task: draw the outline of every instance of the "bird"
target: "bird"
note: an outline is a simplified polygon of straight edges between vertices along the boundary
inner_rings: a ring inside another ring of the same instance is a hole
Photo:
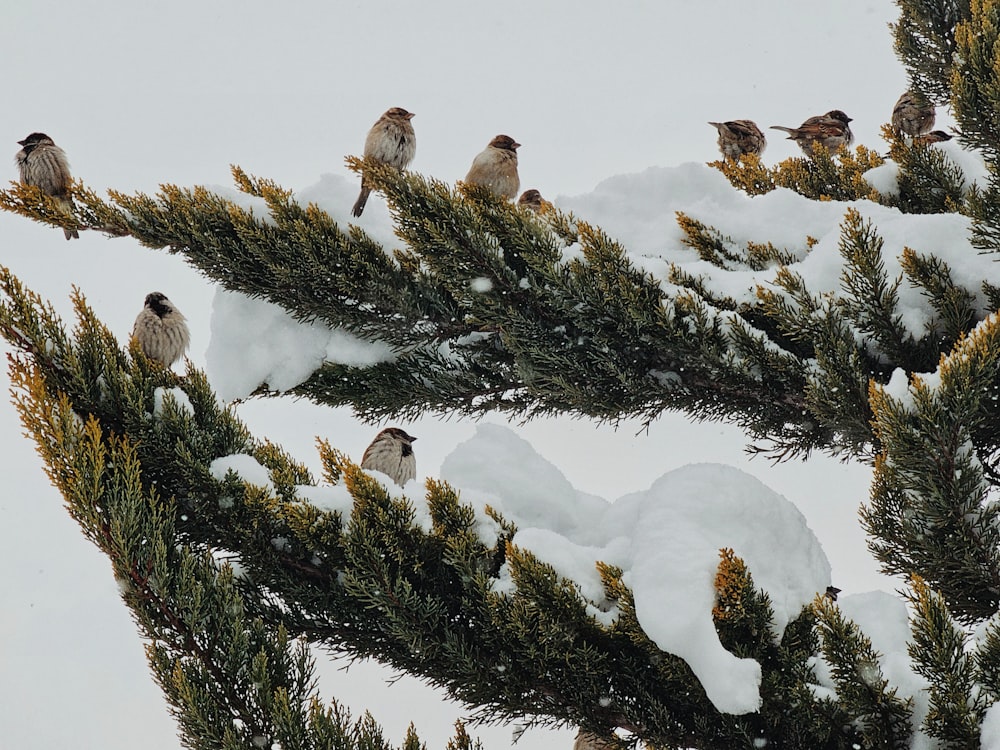
[[[151,292],[145,298],[144,306],[136,318],[133,328],[132,335],[145,355],[149,358],[169,368],[182,357],[190,342],[190,334],[185,318],[162,292]]]
[[[839,594],[842,590],[832,585],[826,587],[824,595],[829,600],[836,602]]]
[[[476,156],[465,179],[467,184],[484,186],[498,196],[510,200],[517,195],[520,184],[517,168],[518,162],[516,151],[521,145],[508,136],[501,134],[494,137],[483,151]]]
[[[575,739],[573,750],[615,750],[616,746],[610,740],[590,732],[586,731],[580,728]]]
[[[924,145],[924,146],[951,140],[953,136],[945,131],[939,130],[934,130],[913,137],[913,145]]]
[[[725,158],[737,158],[746,154],[761,155],[766,147],[766,137],[753,120],[741,119],[723,122],[708,122],[718,130],[718,147]]]
[[[416,148],[415,133],[410,121],[416,115],[400,107],[392,107],[379,118],[369,131],[365,141],[363,157],[403,170],[413,161]],[[361,217],[371,190],[362,172],[361,191],[352,209],[352,216]]]
[[[396,427],[388,427],[379,432],[365,451],[361,463],[361,468],[380,472],[389,476],[397,484],[402,487],[416,476],[416,463],[412,444],[417,438]]]
[[[518,206],[528,209],[536,213],[544,212],[552,208],[552,204],[543,198],[540,192],[536,189],[530,189],[523,192],[518,200]]]
[[[771,126],[771,128],[783,131],[789,134],[788,139],[794,140],[808,157],[812,157],[814,144],[821,143],[831,154],[853,143],[853,135],[848,124],[853,120],[840,110],[831,110],[825,114],[809,118],[797,128],[790,128],[782,126]]]
[[[935,122],[935,107],[911,91],[906,91],[899,98],[894,107],[891,119],[892,126],[897,134],[913,137],[921,135],[931,130]]]
[[[20,175],[20,181],[25,185],[38,187],[45,194],[52,197],[60,210],[68,216],[73,216],[74,205],[69,193],[72,179],[66,154],[48,135],[35,131],[22,140],[17,142],[23,148],[14,156]],[[77,228],[62,228],[67,240],[80,238]]]

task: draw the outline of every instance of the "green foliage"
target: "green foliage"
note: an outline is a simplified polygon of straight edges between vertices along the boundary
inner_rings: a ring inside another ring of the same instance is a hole
[[[941,748],[965,748],[978,746],[981,724],[990,702],[977,683],[974,654],[967,653],[967,635],[952,619],[942,598],[918,578],[914,578],[911,603],[915,611],[913,622],[913,638],[909,651],[916,672],[926,679],[929,685],[930,706],[924,725],[927,734],[941,741]]]
[[[868,640],[853,622],[844,618],[831,601],[817,598],[816,611],[823,655],[830,666],[840,704],[854,716],[861,729],[863,747],[904,749],[909,747],[911,737],[910,716],[912,708],[911,701],[898,698],[881,672],[877,654]]]
[[[1000,695],[1000,633],[995,619],[972,644],[965,629],[994,617],[1000,604],[1000,521],[994,496],[1000,471],[1000,324],[976,300],[1000,309],[1000,287],[983,280],[977,290],[937,255],[903,249],[899,275],[890,275],[880,231],[855,208],[846,208],[839,243],[842,271],[836,290],[813,290],[801,268],[817,241],[807,236],[791,247],[739,242],[693,216],[677,214],[683,245],[702,263],[668,268],[667,283],[645,272],[618,242],[594,226],[550,207],[536,215],[487,193],[350,158],[349,165],[387,198],[403,248],[388,251],[357,227],[342,227],[315,205],[300,206],[288,190],[234,168],[234,178],[253,210],[204,189],[163,186],[157,195],[98,194],[75,183],[76,216],[66,217],[39,190],[18,185],[0,193],[0,207],[54,226],[76,225],[176,253],[224,287],[269,300],[303,321],[319,321],[389,345],[394,358],[367,368],[326,363],[288,393],[333,406],[351,405],[363,419],[439,414],[654,419],[666,410],[737,423],[775,459],[824,451],[874,464],[873,491],[860,516],[883,571],[910,581],[912,668],[928,681],[928,710],[919,728],[937,748],[978,747],[981,720]],[[605,596],[589,601],[579,586],[513,543],[515,527],[491,509],[481,518],[445,483],[428,479],[423,498],[396,497],[327,441],[318,442],[324,482],[351,496],[351,512],[324,511],[303,498],[317,480],[278,446],[252,436],[192,367],[181,377],[117,342],[75,290],[76,327],[68,333],[49,305],[0,270],[0,333],[17,349],[11,364],[15,403],[48,473],[84,534],[108,556],[187,747],[390,748],[371,715],[354,721],[338,703],[324,704],[316,693],[309,644],[356,658],[370,657],[436,685],[473,708],[475,720],[576,725],[595,735],[663,747],[903,748],[915,741],[916,706],[887,681],[869,637],[822,597],[777,634],[770,600],[732,549],[721,552],[713,620],[723,646],[762,665],[762,707],[754,715],[720,715],[683,659],[661,651],[642,629],[622,570],[597,562]],[[883,128],[897,172],[898,195],[878,194],[862,177],[883,158],[863,147],[765,167],[753,156],[712,164],[751,197],[785,186],[815,200],[876,201],[909,213],[963,213],[973,219],[972,243],[983,252],[1000,250],[1000,182],[972,189],[942,149],[901,139]],[[940,106],[950,101],[965,144],[981,148],[994,169],[1000,156],[999,1],[900,0],[894,42],[915,90]],[[270,487],[257,487],[211,467],[216,458],[249,455],[270,472]],[[906,285],[920,290],[932,312],[922,332],[907,328],[899,297]],[[458,722],[450,750],[481,749]],[[820,658],[832,673],[833,687],[817,685]],[[431,527],[417,525],[417,503],[426,503]],[[400,747],[423,749],[412,726]]]
[[[277,742],[283,747],[388,747],[370,716],[354,724],[339,707],[322,708],[313,686],[312,663],[302,639],[354,657],[373,657],[442,687],[477,710],[478,719],[577,724],[604,737],[616,727],[657,746],[729,747],[759,738],[787,737],[791,747],[850,747],[857,737],[839,706],[811,695],[812,619],[807,611],[775,642],[770,604],[739,559],[727,552],[720,567],[716,616],[720,637],[734,653],[757,658],[763,667],[766,696],[762,712],[741,717],[717,713],[685,662],[661,651],[640,628],[631,595],[618,569],[600,566],[606,589],[603,601],[584,600],[577,585],[508,541],[515,529],[496,514],[496,540],[484,543],[481,522],[445,483],[428,481],[426,500],[433,521],[428,531],[415,525],[413,501],[395,496],[328,444],[320,445],[325,473],[354,497],[350,516],[321,510],[298,497],[299,484],[315,484],[308,472],[274,445],[257,441],[214,399],[202,375],[191,368],[181,377],[118,345],[77,294],[74,300],[79,322],[72,337],[47,306],[7,272],[0,273],[0,332],[19,350],[13,368],[17,405],[54,481],[87,536],[108,554],[139,628],[150,639],[149,660],[189,747],[232,747]],[[245,483],[232,473],[220,479],[210,468],[215,459],[235,453],[251,455],[270,470],[275,492]],[[159,408],[151,407],[156,388],[178,388],[192,405],[167,394]],[[621,614],[607,627],[590,612],[613,607]],[[502,565],[514,587],[508,594],[496,591]],[[454,742],[467,748],[471,741],[461,727]],[[412,732],[403,745],[419,746]],[[238,561],[240,575],[223,560]],[[789,716],[789,700],[800,708]]]
[[[898,167],[897,181],[898,197],[883,197],[882,202],[897,207],[905,213],[968,213],[966,182],[963,171],[949,159],[941,149],[932,144],[922,144],[901,136],[894,131],[890,125],[883,125],[882,135],[890,145],[889,155]]]
[[[895,52],[907,70],[911,88],[922,93],[935,105],[945,105],[951,100],[953,76],[959,49],[956,39],[956,26],[961,22],[968,20],[971,14],[969,0],[895,0],[900,12],[900,19],[889,27],[893,30]]]
[[[953,352],[940,361],[937,384],[914,376],[911,402],[903,402],[875,386],[871,398],[875,428],[885,452],[877,464],[870,506],[861,513],[870,538],[869,546],[887,573],[896,574],[916,573],[937,589],[948,592],[946,600],[951,613],[965,621],[978,621],[989,617],[997,611],[1000,574],[1000,537],[997,506],[986,501],[996,477],[995,464],[1000,437],[997,418],[999,386],[998,363],[1000,356],[1000,327],[993,317],[957,343]]]
[[[769,169],[761,164],[759,157],[752,155],[744,156],[737,160],[729,159],[712,162],[708,165],[718,168],[735,187],[753,196],[769,192],[776,187],[787,187],[806,197],[817,200],[852,200],[865,199],[880,201],[882,196],[862,178],[865,172],[882,164],[884,159],[861,145],[854,151],[845,148],[835,154],[830,154],[822,144],[816,144],[813,158],[789,158]]]

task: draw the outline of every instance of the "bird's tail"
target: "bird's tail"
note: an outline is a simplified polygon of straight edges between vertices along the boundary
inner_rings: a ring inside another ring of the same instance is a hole
[[[770,129],[776,129],[790,134],[790,137],[795,137],[793,136],[797,133],[797,129],[783,126],[770,126]]]
[[[55,199],[57,205],[63,213],[73,218],[75,206],[70,198],[57,196]],[[79,239],[79,233],[76,227],[68,228],[63,227],[63,230],[66,240],[75,239]]]
[[[352,209],[352,215],[359,218],[362,214],[371,191],[367,186],[362,186],[359,196]]]

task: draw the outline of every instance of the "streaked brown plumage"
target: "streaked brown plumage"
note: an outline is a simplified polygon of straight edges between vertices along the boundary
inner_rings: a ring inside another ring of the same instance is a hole
[[[913,144],[918,145],[928,145],[948,141],[954,137],[950,134],[941,130],[936,130],[914,136],[913,140]]]
[[[718,147],[725,158],[738,158],[742,155],[748,154],[761,155],[766,147],[766,138],[754,121],[744,119],[721,122],[708,122],[718,130]]]
[[[415,133],[410,121],[415,115],[402,108],[394,107],[386,111],[370,129],[366,138],[363,157],[383,163],[401,170],[406,168],[412,161],[415,155]],[[361,217],[372,188],[367,185],[363,174],[360,194],[352,209],[352,216]]]
[[[935,107],[910,91],[906,91],[899,98],[894,107],[891,120],[892,126],[897,133],[912,137],[918,136],[931,130],[935,122]]]
[[[465,183],[487,187],[498,196],[511,200],[517,195],[520,185],[517,168],[518,164],[517,149],[521,145],[508,136],[500,134],[494,137],[483,151],[476,156],[465,179]]]
[[[616,746],[606,738],[597,735],[580,729],[575,739],[573,750],[615,750]]]
[[[821,143],[832,154],[849,145],[853,142],[853,135],[848,124],[853,120],[840,110],[831,110],[825,114],[809,118],[797,128],[790,128],[782,126],[771,126],[771,129],[776,129],[789,133],[788,138],[795,141],[807,156],[812,157],[814,144]]]
[[[552,204],[543,198],[540,192],[536,189],[530,189],[523,192],[518,200],[518,206],[532,211],[537,213],[544,212],[552,208]]]
[[[74,208],[70,193],[72,179],[66,154],[50,137],[43,133],[36,132],[17,142],[23,148],[16,154],[15,159],[20,175],[20,180],[23,184],[37,187],[47,195],[51,196],[61,211],[69,216],[73,216]],[[77,229],[63,228],[65,239],[80,238]]]
[[[132,336],[138,343],[141,349],[147,357],[169,368],[183,356],[190,343],[190,334],[185,318],[165,295],[159,292],[152,292],[146,296],[143,310],[137,316],[133,327]]]
[[[398,485],[402,486],[416,477],[416,464],[412,444],[417,438],[410,435],[400,428],[390,427],[379,432],[365,451],[360,465],[362,469],[378,471],[387,475]]]

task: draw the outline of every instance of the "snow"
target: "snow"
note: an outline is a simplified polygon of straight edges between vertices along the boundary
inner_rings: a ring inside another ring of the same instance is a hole
[[[912,698],[914,702],[913,711],[913,726],[916,730],[925,717],[929,708],[926,690],[928,686],[926,680],[913,672],[907,650],[911,635],[906,604],[895,595],[880,590],[861,594],[841,595],[838,599],[838,604],[844,616],[852,620],[871,642],[872,646],[878,653],[878,666],[884,679],[888,680],[891,686],[897,686],[900,699]]]
[[[779,639],[786,624],[831,583],[830,564],[798,508],[753,477],[733,467],[715,464],[690,465],[664,474],[647,490],[630,494],[611,502],[576,491],[564,476],[510,429],[496,425],[479,425],[473,438],[457,447],[442,463],[441,476],[461,491],[462,501],[486,502],[519,528],[511,542],[532,552],[562,576],[579,584],[582,597],[602,611],[607,608],[595,562],[600,561],[623,568],[625,581],[633,591],[638,619],[647,635],[665,651],[686,659],[720,712],[745,713],[759,708],[760,667],[752,660],[738,658],[723,649],[711,618],[720,548],[729,547],[748,564],[756,585],[769,593],[775,608],[774,636]],[[502,582],[497,590],[511,591],[511,584]]]
[[[194,409],[186,393],[180,388],[167,388],[159,387],[154,390],[154,416],[160,416],[163,412],[165,402],[172,398],[177,408],[188,414],[194,414]]]
[[[984,750],[997,750],[1000,746],[1000,703],[994,703],[987,711],[981,727],[981,745]]]
[[[591,194],[555,198],[556,206],[602,228],[625,247],[633,264],[655,278],[668,294],[677,290],[668,278],[672,264],[702,279],[706,288],[739,302],[754,303],[758,286],[774,290],[775,269],[721,271],[684,245],[674,212],[682,212],[722,232],[737,244],[771,242],[802,259],[790,268],[803,279],[814,297],[843,289],[845,263],[840,248],[842,228],[848,210],[853,208],[876,226],[883,243],[882,258],[889,281],[903,277],[900,259],[904,248],[937,256],[950,265],[953,280],[973,293],[981,315],[989,313],[981,287],[982,279],[1000,285],[1000,270],[992,256],[979,254],[969,242],[970,219],[954,214],[912,215],[867,201],[812,201],[784,187],[752,198],[734,189],[720,172],[704,164],[687,163],[676,167],[657,167],[604,180]],[[382,342],[366,342],[342,330],[332,330],[320,322],[300,323],[278,306],[219,289],[215,296],[211,327],[212,335],[206,358],[213,385],[224,400],[247,397],[261,384],[283,391],[302,381],[324,361],[363,366],[393,359],[393,352]],[[937,315],[922,290],[904,281],[898,288],[899,312],[905,330],[920,338]],[[325,179],[305,191],[311,201],[335,215],[344,211],[341,190],[323,190],[339,184]],[[563,261],[584,260],[578,243],[563,249]],[[472,280],[473,291],[488,292],[488,279]],[[965,163],[982,165],[982,161],[972,154]],[[816,238],[816,244],[807,251],[806,237]],[[390,234],[388,223],[377,234]]]
[[[319,203],[346,226],[359,181],[341,165],[344,154],[360,152],[366,130],[385,107],[398,104],[417,112],[418,153],[412,169],[452,182],[464,175],[471,157],[498,131],[521,140],[521,181],[622,241],[636,265],[662,280],[671,261],[696,274],[711,270],[681,245],[673,211],[682,210],[738,241],[770,241],[805,258],[806,234],[821,241],[798,269],[817,293],[837,286],[841,265],[836,245],[847,203],[812,204],[783,189],[750,200],[702,162],[718,158],[709,118],[754,117],[760,125],[790,124],[838,105],[848,110],[859,143],[881,149],[877,131],[907,80],[893,55],[886,24],[899,14],[893,0],[867,0],[851,13],[823,0],[726,8],[726,24],[713,4],[514,4],[506,17],[491,16],[470,3],[397,4],[390,18],[382,4],[313,4],[292,17],[258,1],[210,12],[187,0],[153,11],[138,4],[14,4],[0,37],[7,61],[41,60],[7,81],[7,99],[17,103],[1,128],[9,146],[32,130],[45,129],[68,151],[75,174],[97,190],[155,191],[159,183],[222,185],[218,191],[266,217],[262,203],[231,190],[229,163],[293,188],[296,201]],[[176,728],[148,671],[140,640],[107,565],[66,515],[9,403],[1,403],[7,492],[0,500],[0,565],[16,574],[0,582],[0,723],[6,744],[30,750],[74,745],[82,735],[106,750],[139,746],[157,750],[177,747]],[[528,447],[499,432],[481,437],[511,460],[532,460],[504,491],[525,501],[503,509],[522,523],[517,543],[540,548],[546,533],[560,545],[548,551],[553,564],[579,578],[594,615],[610,623],[593,583],[594,559],[631,561],[629,544],[644,503],[604,500],[634,490],[650,504],[661,490],[672,504],[645,508],[650,520],[682,521],[684,464],[719,461],[743,467],[798,505],[822,540],[844,591],[898,585],[879,576],[855,520],[856,505],[866,496],[869,470],[820,457],[773,467],[743,455],[744,435],[734,428],[666,415],[649,427],[629,421],[618,430],[569,419],[538,419],[516,428]],[[228,402],[260,386],[291,387],[323,360],[368,364],[393,356],[386,348],[315,324],[303,325],[265,303],[219,291],[176,256],[89,233],[67,244],[60,232],[0,213],[6,264],[69,320],[69,285],[78,284],[102,320],[124,341],[147,291],[164,290],[192,325],[191,361],[207,369],[220,398]],[[396,681],[375,665],[338,663],[319,653],[321,690],[346,702],[357,716],[368,708],[396,742],[412,719],[429,747],[442,747],[464,709],[409,677]],[[252,400],[233,407],[252,429],[308,461],[318,434],[358,458],[375,432],[349,413],[285,400]],[[958,281],[974,291],[996,271],[967,244],[967,223],[957,217],[922,220],[869,204],[852,204],[879,224],[890,278],[903,244],[947,258]],[[446,475],[443,458],[474,433],[469,422],[425,419],[415,423],[420,477]],[[358,227],[387,247],[397,242],[384,201],[375,195]],[[743,300],[772,275],[739,271],[714,279],[712,288]],[[518,743],[522,750],[571,746],[573,729],[530,729]],[[310,503],[346,514],[352,506],[342,487],[298,488]],[[703,570],[718,561],[709,538],[675,553],[673,563]],[[214,467],[268,487],[267,472],[249,456],[237,456]],[[922,297],[903,283],[908,325],[915,331],[930,313]],[[102,71],[101,97],[88,86],[66,86],[66,71],[82,67]],[[740,474],[730,482],[774,512],[782,503]],[[754,700],[750,672],[722,698],[739,710]],[[500,502],[494,490],[465,478],[461,498],[471,503]],[[511,727],[473,727],[488,748],[509,745]],[[653,615],[643,624],[665,644],[681,622]],[[774,136],[765,155],[769,164],[799,153],[795,145]],[[984,747],[1000,745],[1000,721],[994,708],[983,726]],[[490,471],[491,457],[470,452],[448,470],[473,465]],[[906,636],[896,627],[879,649],[900,654]],[[813,584],[797,579],[766,584],[791,593]],[[496,539],[496,523],[479,515],[479,535]],[[682,612],[707,637],[694,603]],[[968,176],[982,161],[958,151]],[[754,561],[750,569],[761,588],[767,573]],[[365,59],[365,76],[343,75]],[[564,259],[583,258],[577,245],[564,251]],[[703,580],[690,582],[693,597],[703,595]],[[782,605],[792,615],[801,590]],[[271,49],[275,55],[247,55],[246,49]],[[778,528],[795,526],[782,514]],[[736,549],[750,563],[752,549]]]
[[[356,366],[365,366],[394,359],[394,355],[388,346],[379,342],[367,342],[342,329],[332,329],[318,322],[304,323],[295,320],[287,311],[267,301],[248,297],[219,287],[216,291],[211,318],[211,339],[206,355],[208,369],[215,374],[211,382],[219,397],[226,401],[247,396],[262,384],[279,391],[288,390],[301,383],[325,361]]]
[[[231,473],[246,482],[267,489],[273,494],[274,488],[269,471],[254,458],[245,454],[234,454],[215,459],[209,466],[210,475],[216,479],[222,481]]]

